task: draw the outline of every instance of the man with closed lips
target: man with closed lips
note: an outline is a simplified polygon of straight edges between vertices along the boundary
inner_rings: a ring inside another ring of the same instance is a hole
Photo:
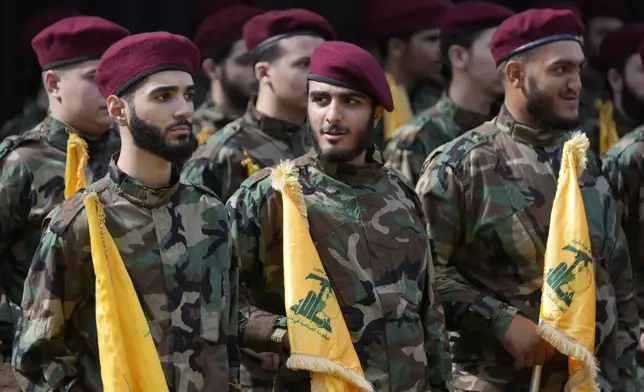
[[[86,16],[72,16],[60,20],[44,29],[33,38],[32,45],[42,70],[42,82],[49,101],[49,112],[43,121],[32,129],[4,139],[0,146],[0,345],[9,350],[13,339],[12,325],[16,323],[19,313],[14,312],[21,302],[24,280],[40,237],[42,222],[49,212],[64,199],[66,169],[70,156],[67,151],[70,133],[80,136],[87,145],[88,159],[86,168],[68,168],[72,171],[83,170],[88,182],[100,178],[107,172],[110,156],[118,150],[120,143],[118,133],[111,129],[112,122],[107,112],[106,104],[98,89],[94,78],[99,58],[110,45],[129,34],[125,28],[101,18]]]

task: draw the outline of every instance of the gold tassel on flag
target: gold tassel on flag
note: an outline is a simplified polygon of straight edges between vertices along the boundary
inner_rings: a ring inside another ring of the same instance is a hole
[[[599,150],[600,154],[604,154],[609,148],[619,140],[619,137],[613,117],[614,106],[610,100],[604,101],[597,99],[594,104],[596,109],[598,110],[599,134]]]
[[[87,182],[84,173],[84,168],[87,163],[89,158],[86,141],[76,134],[68,131],[69,136],[67,143],[66,162],[64,182],[65,183],[64,198],[66,199],[79,190],[87,187]]]
[[[196,138],[198,145],[200,145],[205,144],[205,143],[211,135],[210,129],[207,127],[202,127],[198,133],[197,132]]]
[[[310,371],[311,375],[311,391],[316,392],[336,392],[373,391],[371,384],[366,380],[336,297],[309,232],[306,207],[296,167],[291,161],[280,163],[272,172],[272,187],[282,193],[283,207],[283,255],[287,327],[291,353],[286,365],[289,369]]]
[[[557,350],[568,357],[569,378],[565,391],[576,392],[599,392],[596,383],[598,367],[594,354],[596,317],[596,297],[594,273],[590,239],[583,201],[578,182],[578,175],[586,168],[586,152],[590,143],[584,133],[575,132],[570,140],[564,144],[557,188],[552,209],[544,265],[544,278],[539,325],[536,333]]]
[[[104,210],[96,193],[87,193],[84,197],[89,229],[92,259],[95,273],[96,321],[101,376],[104,392],[168,392],[168,388],[157,351],[152,338],[149,327],[131,280],[112,237],[106,228]]]

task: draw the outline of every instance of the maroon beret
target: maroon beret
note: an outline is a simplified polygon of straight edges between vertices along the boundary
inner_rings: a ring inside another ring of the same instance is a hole
[[[207,56],[212,51],[222,45],[228,44],[242,38],[244,24],[252,18],[265,12],[265,10],[240,4],[226,7],[210,15],[200,24],[195,36],[194,41],[200,50],[203,56]]]
[[[21,40],[20,49],[24,57],[31,57],[35,54],[32,49],[31,42],[36,35],[44,29],[54,23],[62,19],[73,16],[80,16],[81,14],[78,10],[72,7],[62,6],[56,6],[58,7],[49,8],[34,15],[27,20],[21,34]]]
[[[324,17],[308,10],[302,9],[289,9],[285,10],[278,10],[266,12],[251,19],[244,25],[243,32],[243,37],[246,45],[249,52],[260,50],[281,39],[296,35],[310,35],[319,36],[326,40],[331,40],[335,39],[335,32],[333,28]]]
[[[542,9],[529,9],[506,19],[496,30],[491,43],[491,51],[497,65],[513,56],[552,42],[566,40],[573,40],[581,44],[584,31],[584,27],[581,21],[572,11],[566,10]]]
[[[336,41],[328,41],[316,47],[311,57],[310,68],[308,80],[316,81],[348,88],[365,94],[374,100],[376,104],[383,106],[385,110],[390,112],[394,110],[394,105],[392,95],[384,71],[377,60],[369,53],[360,47],[346,42]]]
[[[600,54],[601,60],[606,69],[616,68],[623,64],[630,56],[638,53],[639,45],[644,39],[644,23],[627,23],[617,30],[612,31],[607,34],[600,45]]]
[[[32,45],[42,69],[45,70],[68,65],[92,59],[97,59],[115,42],[129,35],[129,31],[123,27],[102,18],[90,16],[73,16],[58,21],[44,29],[33,38]]]
[[[513,10],[497,4],[485,1],[474,0],[472,1],[466,1],[449,8],[445,13],[443,19],[440,24],[441,35],[453,35],[474,28],[497,26],[507,18],[515,14]]]
[[[612,17],[624,20],[628,18],[628,11],[625,2],[621,0],[580,0],[580,8],[581,8],[584,20],[586,20],[598,17]]]
[[[112,95],[119,96],[134,84],[150,75],[163,71],[178,70],[192,74],[198,69],[200,61],[200,54],[198,48],[187,38],[166,32],[151,32],[129,36],[117,42],[108,49],[102,57],[99,63],[95,78],[100,91],[105,97]]]
[[[572,2],[567,1],[551,0],[546,0],[538,3],[534,8],[540,8],[542,9],[547,8],[552,9],[567,10],[572,11],[581,21],[582,17],[582,13],[580,7],[576,4]]]
[[[367,20],[373,35],[377,38],[385,38],[393,36],[397,34],[412,32],[439,27],[445,13],[451,4],[445,0],[372,0],[367,2]]]

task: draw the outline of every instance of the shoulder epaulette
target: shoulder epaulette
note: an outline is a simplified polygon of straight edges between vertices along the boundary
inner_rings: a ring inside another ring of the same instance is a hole
[[[104,178],[92,184],[86,189],[80,190],[68,198],[55,210],[47,217],[50,218],[49,226],[51,231],[58,234],[64,233],[77,215],[84,209],[84,196],[89,192],[94,192],[99,193],[105,190],[108,186],[107,179]]]
[[[0,144],[0,160],[4,159],[8,154],[20,146],[36,142],[42,140],[42,134],[34,131],[28,131],[21,134],[17,135],[10,136],[4,139]]]
[[[484,143],[495,133],[486,132],[495,126],[490,122],[486,122],[478,127],[447,143],[435,149],[424,162],[427,163],[435,159],[440,155],[441,162],[451,165],[458,164],[462,159],[468,155],[470,151]]]
[[[189,181],[182,181],[184,180],[180,181],[186,186],[190,186],[194,188],[198,191],[202,192],[210,196],[212,196],[216,198],[221,201],[218,195],[212,190],[203,184],[197,182]]]

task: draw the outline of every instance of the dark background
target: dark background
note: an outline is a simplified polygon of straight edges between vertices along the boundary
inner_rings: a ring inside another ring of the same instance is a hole
[[[29,74],[24,71],[29,68],[19,55],[19,39],[22,27],[29,17],[40,10],[57,5],[70,5],[87,14],[100,16],[125,26],[133,33],[163,30],[192,37],[196,26],[190,25],[188,16],[194,0],[52,0],[48,1],[22,0],[4,0],[0,2],[2,21],[2,72],[0,77],[2,101],[0,108],[0,124],[21,111],[25,98],[33,93],[35,83],[39,82],[38,72]],[[339,39],[360,44],[365,42],[366,34],[361,23],[360,10],[369,4],[369,0],[258,0],[254,2],[266,9],[306,8],[324,15],[335,28]],[[539,0],[494,0],[499,3],[519,11],[528,8]],[[636,15],[638,20],[644,20],[644,0],[627,0],[630,4],[632,15]]]

